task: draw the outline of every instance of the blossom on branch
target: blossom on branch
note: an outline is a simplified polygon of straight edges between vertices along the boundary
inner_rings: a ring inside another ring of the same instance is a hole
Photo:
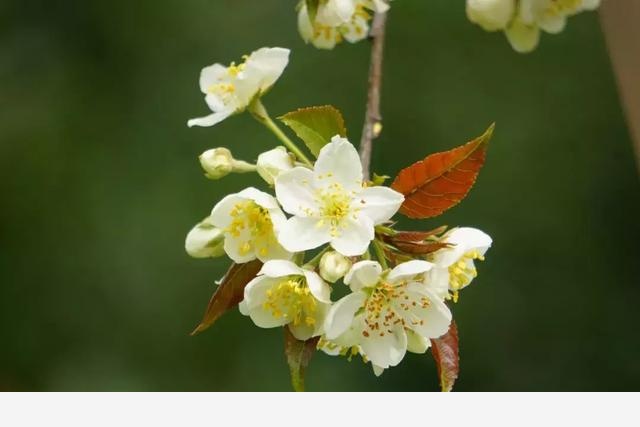
[[[384,12],[390,7],[385,0],[320,0],[315,2],[315,14],[308,9],[307,1],[303,0],[299,3],[298,18],[298,26],[300,34],[305,41],[320,49],[332,49],[338,44],[345,40],[351,43],[355,43],[367,37],[369,32],[369,23],[373,13]]]
[[[200,89],[205,95],[205,101],[213,113],[204,117],[188,120],[188,126],[212,126],[222,121],[233,114],[244,111],[253,100],[264,95],[279,78],[288,64],[290,50],[282,48],[262,48],[244,57],[244,61],[237,65],[233,63],[227,67],[221,64],[214,64],[203,69],[200,76]]]
[[[286,221],[285,216],[274,197],[257,189],[250,187],[238,193],[229,195],[222,199],[213,209],[210,218],[213,225],[223,230],[225,235],[224,250],[231,259],[237,263],[244,263],[256,259],[263,261],[274,259],[289,259],[292,255],[280,245],[276,238],[277,231]]]
[[[448,247],[441,249],[430,255],[429,259],[435,266],[430,272],[431,279],[435,285],[439,295],[452,299],[457,303],[459,291],[468,286],[477,275],[474,260],[484,261],[485,254],[492,244],[491,237],[478,229],[465,227],[459,227],[451,230],[442,237],[441,242],[449,245]]]
[[[515,50],[521,53],[529,52],[535,49],[539,43],[541,30],[548,33],[553,34],[561,32],[566,25],[567,18],[581,12],[598,8],[601,0],[467,0],[466,10],[469,19],[488,31],[504,31],[510,43]]]
[[[239,307],[242,314],[249,316],[257,326],[264,328],[278,327],[287,325],[295,337],[300,340],[305,340],[321,334],[324,320],[327,310],[331,302],[330,297],[331,288],[313,271],[304,269],[289,261],[276,260],[266,262],[256,277],[248,283],[244,291],[244,298]]]
[[[294,216],[279,227],[278,240],[289,252],[298,252],[316,248],[328,242],[337,251],[346,256],[357,256],[363,254],[374,237],[374,226],[388,221],[398,210],[404,199],[403,195],[387,187],[378,186],[368,187],[364,186],[362,168],[357,151],[347,139],[335,135],[330,142],[321,149],[313,171],[303,167],[296,167],[278,176],[275,182],[276,197],[285,211]]]
[[[328,312],[325,322],[325,340],[335,348],[354,348],[373,364],[375,373],[380,374],[384,369],[400,364],[407,350],[420,353],[426,351],[429,339],[437,338],[446,333],[452,318],[451,313],[441,297],[435,292],[427,273],[434,267],[429,261],[413,260],[398,265],[390,271],[384,271],[380,264],[374,261],[361,261],[355,264],[343,280],[353,292],[335,303]]]

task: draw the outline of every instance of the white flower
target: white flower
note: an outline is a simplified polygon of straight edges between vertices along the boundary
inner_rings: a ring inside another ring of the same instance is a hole
[[[513,0],[467,0],[467,13],[469,20],[479,25],[488,31],[504,30],[508,40],[514,49],[521,53],[529,52],[535,49],[539,43],[541,30],[553,34],[561,32],[565,27],[567,18],[583,11],[596,9],[600,5],[600,0],[521,0],[517,1]]]
[[[239,307],[242,314],[250,316],[256,325],[263,328],[270,328],[288,325],[293,335],[300,340],[305,340],[321,334],[324,319],[328,308],[331,302],[330,297],[331,288],[315,272],[303,269],[289,261],[279,260],[273,260],[265,263],[258,275],[245,287],[244,298]]]
[[[449,243],[450,247],[441,249],[431,255],[430,260],[436,265],[429,273],[439,295],[448,297],[451,291],[454,302],[458,300],[458,292],[470,284],[477,275],[477,271],[474,264],[474,260],[484,260],[484,255],[491,246],[492,240],[490,236],[478,229],[461,227],[451,230],[442,238],[442,242]]]
[[[291,169],[294,167],[293,159],[284,147],[278,147],[259,155],[257,162],[257,172],[268,184],[273,185],[276,177],[282,173]]]
[[[506,29],[505,33],[514,50],[524,53],[534,50],[538,45],[540,37],[540,30],[553,34],[559,33],[565,28],[567,18],[583,11],[596,9],[599,5],[600,0],[520,0],[519,9],[510,26]]]
[[[352,266],[352,262],[346,257],[334,251],[329,251],[322,255],[319,265],[319,270],[320,276],[328,282],[333,283],[345,276]]]
[[[262,48],[245,57],[244,62],[238,65],[234,63],[227,67],[220,64],[214,64],[203,69],[200,76],[200,89],[205,95],[205,101],[214,113],[205,117],[189,120],[187,126],[213,126],[233,114],[244,111],[255,98],[263,95],[278,79],[287,65],[290,51],[283,48]]]
[[[434,266],[426,261],[415,260],[400,264],[390,271],[384,273],[379,263],[372,261],[363,261],[356,263],[347,275],[345,281],[353,292],[335,303],[328,312],[325,322],[325,338],[339,348],[357,348],[372,364],[377,375],[382,370],[400,363],[408,349],[417,352],[424,352],[428,347],[428,340],[439,337],[447,332],[452,318],[450,311],[442,299],[433,292],[426,273]]]
[[[487,31],[503,30],[511,20],[514,15],[516,4],[515,0],[467,0],[466,7],[467,16],[469,20],[479,25]]]
[[[302,167],[298,167],[283,173],[276,179],[275,186],[277,198],[285,211],[293,215],[280,229],[278,239],[284,248],[292,252],[297,252],[312,249],[328,243],[337,251],[346,256],[355,256],[363,254],[374,237],[374,226],[389,220],[398,210],[404,199],[403,195],[387,187],[377,186],[364,188],[362,168],[359,157],[354,147],[345,139],[336,135],[320,152],[313,171]]]
[[[315,18],[312,22],[305,0],[300,3],[298,14],[298,25],[300,33],[305,42],[310,43],[320,49],[332,49],[344,40],[354,43],[367,37],[369,30],[369,22],[372,17],[371,12],[385,12],[390,7],[385,0],[328,0],[319,3]]]
[[[237,263],[244,263],[257,258],[264,262],[271,259],[288,259],[292,255],[281,247],[276,238],[276,233],[279,227],[287,220],[274,197],[257,189],[250,187],[238,193],[226,196],[213,209],[211,216],[211,223],[223,230],[225,235],[224,250],[231,259]]]
[[[187,235],[185,242],[185,250],[191,257],[198,258],[218,257],[224,255],[223,241],[224,243],[224,235],[223,231],[212,224],[209,216],[193,228]]]

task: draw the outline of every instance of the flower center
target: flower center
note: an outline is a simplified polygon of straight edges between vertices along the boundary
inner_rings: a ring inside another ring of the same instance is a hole
[[[458,299],[458,291],[467,286],[477,275],[477,271],[472,261],[477,259],[484,262],[484,256],[482,256],[478,250],[471,250],[463,255],[460,259],[448,268],[450,276],[449,284],[451,289],[453,290],[453,299],[456,303]]]
[[[315,326],[316,321],[314,316],[317,309],[317,304],[316,300],[311,293],[303,278],[299,277],[285,279],[276,285],[271,289],[266,292],[267,298],[263,305],[264,310],[271,313],[275,318],[279,318],[283,317],[289,320],[295,327],[304,322],[307,326]]]
[[[408,323],[405,319],[407,316],[400,316],[398,312],[399,310],[407,312],[413,307],[427,308],[430,304],[429,298],[423,296],[418,300],[410,298],[406,291],[407,282],[403,282],[394,285],[384,282],[380,282],[372,291],[365,303],[364,310],[365,320],[365,328],[362,332],[363,336],[368,338],[373,334],[377,334],[381,337],[393,333],[393,329],[399,325],[406,330],[413,326],[425,324],[423,319],[415,319]]]
[[[319,227],[329,224],[331,236],[334,237],[339,236],[339,226],[342,220],[350,213],[352,198],[339,183],[333,183],[326,188],[318,191],[316,199],[320,207],[320,219],[316,225]]]
[[[269,239],[273,237],[273,225],[268,210],[260,206],[251,200],[248,200],[235,204],[229,215],[233,218],[231,224],[227,227],[225,231],[235,238],[239,238],[244,230],[249,231],[250,239],[240,246],[241,255],[245,255],[254,249],[256,239]],[[261,250],[261,255],[267,255],[268,249],[264,246]]]

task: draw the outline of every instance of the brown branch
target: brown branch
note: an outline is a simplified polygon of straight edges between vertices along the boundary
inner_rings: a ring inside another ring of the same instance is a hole
[[[620,97],[624,108],[632,140],[635,140],[635,148],[639,171],[640,169],[640,81],[638,77],[640,73],[640,46],[637,42],[640,38],[640,27],[636,24],[640,18],[640,3],[636,0],[604,1],[601,7],[601,18],[613,66],[617,79]]]
[[[380,110],[380,96],[382,81],[382,68],[384,52],[384,43],[387,12],[383,13],[376,13],[373,20],[370,36],[372,43],[371,60],[369,74],[369,81],[368,98],[364,125],[360,145],[360,157],[363,168],[363,174],[366,180],[370,174],[370,168],[373,140],[378,137],[382,129],[382,118]]]

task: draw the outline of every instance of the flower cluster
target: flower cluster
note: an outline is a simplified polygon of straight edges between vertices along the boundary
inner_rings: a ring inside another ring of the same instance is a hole
[[[565,27],[567,18],[583,11],[596,9],[600,5],[600,0],[467,0],[466,9],[469,20],[479,25],[487,31],[503,31],[513,48],[517,51],[523,53],[529,52],[535,49],[539,42],[541,30],[553,34],[561,32]]]
[[[298,27],[301,35],[305,42],[310,43],[320,49],[332,49],[338,44],[345,40],[351,43],[355,43],[367,37],[369,30],[369,23],[373,13],[385,12],[389,7],[387,0],[301,0],[298,7]]]
[[[190,255],[198,258],[217,257],[225,254],[238,265],[259,261],[262,265],[258,272],[245,282],[239,310],[261,328],[287,327],[297,340],[304,341],[317,337],[319,349],[330,355],[361,355],[365,362],[371,362],[375,374],[400,363],[406,352],[426,353],[431,341],[448,332],[453,317],[446,301],[457,301],[460,290],[468,286],[477,274],[474,262],[482,259],[491,244],[491,238],[481,231],[470,228],[456,228],[448,231],[418,232],[419,237],[411,236],[411,245],[432,249],[415,252],[403,251],[400,240],[403,234],[394,230],[391,220],[405,202],[405,196],[391,188],[366,179],[355,147],[344,137],[338,134],[323,142],[314,162],[302,160],[292,148],[292,143],[267,116],[259,99],[282,73],[289,52],[284,49],[261,49],[247,57],[244,65],[225,67],[217,64],[202,70],[201,86],[214,115],[196,120],[195,124],[212,124],[231,114],[249,108],[285,145],[259,154],[256,165],[235,159],[227,148],[209,149],[199,157],[207,178],[219,179],[233,172],[258,172],[269,192],[250,187],[221,199],[213,208],[210,215],[194,227],[186,237],[185,248]],[[332,300],[336,293],[344,296]],[[333,2],[322,3],[326,8]]]

